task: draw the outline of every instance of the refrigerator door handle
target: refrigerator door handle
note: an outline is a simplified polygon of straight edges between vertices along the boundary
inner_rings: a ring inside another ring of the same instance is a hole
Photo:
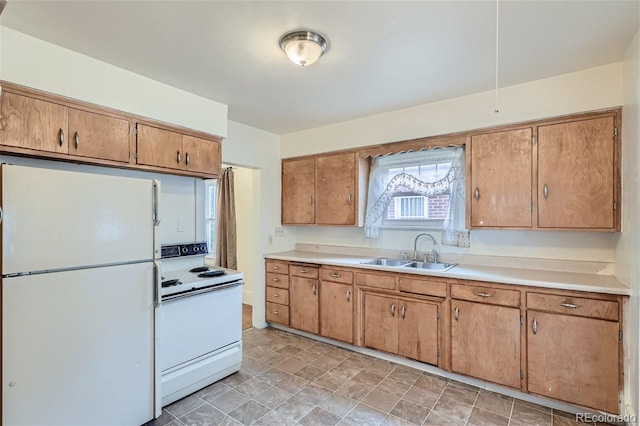
[[[152,215],[153,221],[154,226],[158,226],[160,224],[159,211],[159,185],[157,181],[153,179],[153,211]]]
[[[159,308],[160,304],[161,282],[159,274],[159,267],[158,262],[154,261],[153,264],[153,269],[154,291],[154,308]]]

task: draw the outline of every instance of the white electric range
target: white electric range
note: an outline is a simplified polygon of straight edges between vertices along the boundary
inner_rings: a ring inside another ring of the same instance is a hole
[[[160,326],[157,347],[157,359],[161,373],[161,385],[162,407],[167,405],[239,370],[242,359],[242,296],[243,274],[239,271],[204,266],[204,258],[207,252],[206,242],[162,245]]]

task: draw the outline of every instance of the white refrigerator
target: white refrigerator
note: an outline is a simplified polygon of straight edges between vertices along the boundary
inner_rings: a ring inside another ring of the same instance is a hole
[[[141,425],[160,414],[159,372],[155,360],[155,342],[160,279],[156,260],[161,252],[157,236],[159,185],[157,181],[9,165],[2,165],[0,177],[2,252],[2,425]]]

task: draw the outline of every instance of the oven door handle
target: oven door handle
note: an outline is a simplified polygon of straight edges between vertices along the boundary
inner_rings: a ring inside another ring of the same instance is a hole
[[[181,299],[186,297],[190,297],[207,293],[218,291],[235,287],[243,285],[244,283],[241,279],[230,283],[209,287],[185,293],[180,293],[175,295],[171,295],[162,298],[162,302],[164,303]]]

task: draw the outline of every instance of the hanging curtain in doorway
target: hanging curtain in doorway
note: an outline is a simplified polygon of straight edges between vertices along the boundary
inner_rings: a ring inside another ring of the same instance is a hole
[[[218,215],[216,235],[216,239],[215,262],[217,266],[233,269],[237,269],[236,217],[235,212],[234,175],[232,168],[223,169],[222,177],[219,183],[218,198]]]

